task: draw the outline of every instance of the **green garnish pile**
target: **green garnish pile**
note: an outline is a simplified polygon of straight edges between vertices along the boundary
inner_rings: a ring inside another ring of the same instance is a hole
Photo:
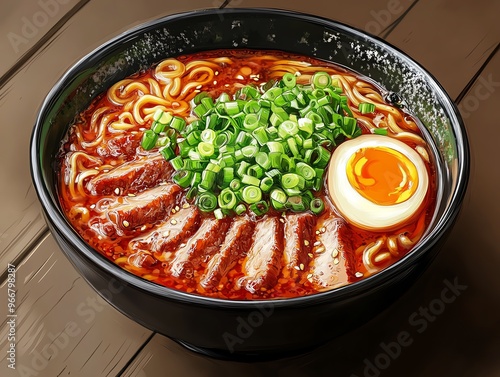
[[[324,210],[324,202],[313,193],[322,190],[324,173],[329,161],[332,148],[344,139],[359,136],[361,132],[339,84],[332,81],[331,76],[324,72],[317,72],[312,77],[309,85],[297,84],[294,74],[285,74],[280,81],[272,80],[260,86],[247,85],[236,92],[232,97],[223,92],[215,101],[207,92],[200,92],[193,100],[193,112],[198,118],[189,124],[182,118],[160,111],[155,112],[151,129],[144,131],[142,147],[147,150],[157,147],[162,155],[170,162],[175,170],[172,180],[184,188],[189,188],[187,195],[188,200],[193,200],[203,212],[213,212],[218,219],[233,213],[241,214],[249,210],[258,216],[266,213],[271,207],[279,211],[291,210],[297,212],[310,210],[317,215]],[[373,112],[375,106],[371,104],[360,104],[360,112]]]

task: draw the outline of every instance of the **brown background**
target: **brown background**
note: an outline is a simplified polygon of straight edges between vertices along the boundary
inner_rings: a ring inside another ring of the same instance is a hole
[[[497,198],[500,176],[496,154],[500,132],[498,109],[500,102],[500,21],[500,0],[387,0],[335,1],[234,0],[224,3],[218,0],[188,0],[177,2],[153,0],[135,1],[21,0],[1,3],[0,8],[0,197],[0,313],[2,324],[0,331],[0,376],[338,376],[500,376],[500,291],[499,202]],[[69,66],[103,42],[144,21],[181,11],[222,6],[233,7],[271,7],[297,10],[332,18],[377,35],[398,47],[425,66],[440,81],[461,110],[469,135],[473,160],[469,188],[459,220],[440,255],[420,280],[394,305],[362,327],[306,355],[276,362],[245,364],[219,361],[192,354],[165,337],[153,333],[128,319],[103,302],[69,264],[48,232],[30,179],[28,156],[29,137],[39,107],[45,95]],[[6,271],[9,262],[16,265],[17,307],[16,344],[16,371],[7,368],[7,302]],[[441,305],[441,295],[447,284],[455,282],[464,288],[453,302]],[[427,308],[439,314],[424,321],[419,311]],[[398,339],[403,346],[394,346]],[[374,363],[382,368],[368,367]]]

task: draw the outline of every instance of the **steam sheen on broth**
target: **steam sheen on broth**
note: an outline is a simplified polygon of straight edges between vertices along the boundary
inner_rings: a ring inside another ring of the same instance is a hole
[[[367,79],[327,62],[277,51],[217,50],[166,59],[150,69],[120,81],[96,98],[71,126],[61,146],[58,169],[60,201],[68,219],[84,240],[107,258],[133,274],[167,287],[201,295],[234,300],[270,299],[302,296],[336,288],[365,278],[391,265],[409,252],[424,234],[434,210],[435,192],[435,172],[430,150],[412,116],[385,100],[385,91]],[[294,166],[308,164],[324,149],[330,164],[314,169],[310,182],[298,177]],[[279,108],[286,110],[285,117],[301,126],[287,134],[279,116],[261,122],[258,111],[263,107],[279,113]],[[263,160],[256,159],[255,152],[270,156],[279,143],[288,157],[278,157],[291,162],[281,172],[261,155]],[[249,127],[240,140],[236,137],[245,127],[233,119],[233,107],[226,102],[235,103],[234,118],[255,113],[261,133]],[[200,203],[203,192],[219,194],[225,189],[224,198],[241,206],[228,206],[216,195],[215,210],[206,210]],[[324,104],[338,108],[338,115],[321,113],[319,118],[306,112]],[[262,198],[259,209],[241,192],[250,185]],[[205,190],[201,181],[207,177],[207,164],[212,164],[215,183]],[[211,118],[200,116],[194,103],[215,107]],[[317,72],[326,72],[331,84],[326,90],[322,83],[312,83]],[[296,187],[282,189],[281,183],[287,173],[298,182]],[[315,199],[324,205],[324,211],[311,211],[308,203]],[[277,87],[280,98],[262,98],[262,93]],[[222,113],[224,129],[212,129],[210,125]],[[271,193],[277,189],[285,193],[285,203],[280,204]],[[293,102],[300,91],[308,94],[300,108],[300,101]],[[336,124],[344,118],[356,118],[353,124]],[[237,181],[234,186],[223,180],[230,178]],[[331,116],[335,119],[325,125],[325,119]],[[343,98],[337,105],[332,97]],[[179,183],[187,175],[190,182]],[[314,132],[307,127],[314,122]],[[175,166],[182,159],[184,166]]]

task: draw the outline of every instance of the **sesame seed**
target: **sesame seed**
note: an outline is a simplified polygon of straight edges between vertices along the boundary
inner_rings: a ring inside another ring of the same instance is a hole
[[[298,272],[300,269],[300,267],[298,266],[294,266],[294,270],[295,268]]]
[[[281,223],[285,223],[285,220],[282,218],[281,218],[279,220]]]
[[[186,244],[185,243],[181,243],[180,246],[182,248],[186,246]]]
[[[318,236],[320,233],[317,229],[315,232]]]
[[[304,244],[305,246],[309,246],[310,242],[308,240],[304,240]]]
[[[313,274],[308,274],[307,277],[308,281],[309,280],[313,277]]]
[[[140,228],[142,232],[143,231],[146,230],[147,226],[145,225],[144,225]]]
[[[89,206],[91,207],[89,208],[93,209],[97,206],[94,204],[93,204]]]
[[[335,258],[339,255],[339,253],[338,249],[334,249],[332,253],[332,257]]]
[[[321,233],[325,233],[326,232],[326,228],[324,227],[321,228]]]
[[[190,207],[189,203],[184,203],[182,207],[182,208],[186,209]]]
[[[334,258],[334,263],[335,265],[339,264],[339,259],[338,258]]]
[[[322,246],[316,249],[316,253],[323,253],[325,251],[325,247]]]
[[[130,193],[127,195],[130,197],[134,197],[137,195]]]
[[[202,87],[201,83],[200,85],[196,86],[196,89],[201,89]]]
[[[181,208],[177,205],[175,208],[176,211],[179,211],[180,209]]]
[[[219,75],[219,71],[215,71],[214,75],[216,76]]]
[[[176,225],[177,224],[177,220],[173,219],[172,218],[171,223],[172,225]]]
[[[359,278],[364,276],[363,273],[359,272],[357,272],[356,271],[355,276]]]
[[[308,253],[308,256],[311,258],[313,258],[314,255],[312,253]]]
[[[170,233],[170,230],[168,230],[163,233],[164,237],[169,237]]]
[[[301,263],[299,266],[300,270],[304,270],[304,264]]]
[[[173,207],[171,210],[172,214],[175,214],[176,212],[176,211]]]
[[[321,244],[321,242],[320,241],[317,241],[312,245],[316,247],[316,246],[320,246]]]
[[[130,225],[128,221],[126,220],[125,219],[122,223],[124,227],[128,227]]]
[[[121,194],[120,193],[120,189],[119,188],[115,188],[114,193],[117,195]]]

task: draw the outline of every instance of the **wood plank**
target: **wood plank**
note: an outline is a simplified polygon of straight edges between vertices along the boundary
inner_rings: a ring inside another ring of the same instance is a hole
[[[104,301],[79,275],[60,250],[52,237],[48,234],[17,267],[15,280],[16,290],[16,370],[8,369],[5,356],[0,362],[1,376],[115,376],[148,338],[151,332],[124,316]],[[0,348],[3,356],[7,354],[8,347],[7,336],[8,326],[3,323],[0,333]],[[3,314],[7,301],[7,289],[5,282],[0,290]],[[120,294],[114,286],[110,286],[109,291],[113,294]]]
[[[380,35],[389,29],[402,18],[404,17],[406,13],[418,0],[371,0],[349,1],[341,3],[330,1],[314,0],[305,2],[301,1],[274,0],[271,2],[264,0],[231,0],[226,8],[252,8],[256,7],[286,9],[315,15],[328,18],[358,28],[375,35]],[[222,0],[215,1],[222,3]]]
[[[500,172],[491,160],[500,132],[494,117],[500,98],[500,54],[496,54],[463,101],[461,108],[467,124],[474,161],[469,189],[460,218],[437,259],[411,289],[392,306],[365,325],[308,354],[290,359],[257,364],[242,363],[238,364],[204,358],[183,350],[177,344],[157,334],[153,338],[133,361],[124,374],[131,377],[156,376],[165,371],[165,365],[174,365],[178,375],[202,376],[233,375],[271,375],[302,376],[334,374],[344,376],[376,376],[377,372],[386,377],[415,376],[499,376],[500,362],[497,352],[500,347],[500,277],[497,266],[500,262],[500,248],[494,234],[498,233],[500,206],[495,198],[500,184]],[[448,286],[455,283],[466,288],[454,295]],[[497,82],[497,87],[488,90],[485,82]],[[430,320],[426,318],[421,310],[430,309]],[[441,297],[454,301],[445,304]]]
[[[500,24],[497,19],[500,12],[500,1],[480,0],[470,2],[450,0],[438,0],[436,1],[419,1],[415,6],[386,39],[403,50],[429,70],[441,82],[452,98],[456,98],[463,88],[473,77],[500,41]]]
[[[0,77],[2,77],[6,72],[43,38],[46,33],[74,7],[78,5],[79,0],[45,0],[31,1],[23,0],[12,2],[2,2],[0,9],[0,34],[2,37],[0,40],[0,49],[3,53],[0,59]]]
[[[139,7],[133,0],[115,1],[91,1],[66,23],[62,29],[56,34],[25,64],[21,70],[0,89],[0,130],[6,137],[0,138],[0,148],[3,156],[7,156],[0,165],[0,202],[1,206],[0,227],[0,275],[4,273],[7,263],[16,259],[45,229],[45,223],[40,215],[39,203],[31,183],[28,154],[31,131],[40,105],[48,92],[62,74],[77,60],[107,40],[142,22],[169,14],[212,6],[212,0],[192,0],[182,3],[168,3],[158,0],[145,0]],[[100,27],[88,27],[90,21]]]
[[[230,376],[247,377],[262,376],[259,366],[255,364],[241,363],[222,361],[204,357],[193,352],[187,350],[180,345],[169,339],[160,335],[155,335],[152,339],[122,374],[122,377],[140,377],[165,375],[172,376],[209,377]]]

